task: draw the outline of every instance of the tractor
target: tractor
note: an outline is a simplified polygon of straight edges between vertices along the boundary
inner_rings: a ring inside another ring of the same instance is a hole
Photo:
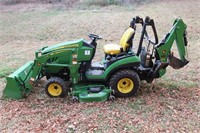
[[[178,18],[174,22],[172,28],[162,41],[160,43],[158,40],[157,32],[155,27],[154,20],[149,17],[143,18],[137,16],[132,19],[129,26],[121,37],[119,44],[107,44],[103,46],[103,48],[105,55],[101,62],[92,62],[96,52],[97,46],[97,40],[102,39],[100,36],[93,34],[88,34],[91,41],[87,41],[83,39],[72,41],[64,42],[56,45],[44,47],[35,52],[35,57],[34,61],[27,62],[26,64],[7,77],[7,83],[3,93],[4,98],[18,99],[27,96],[31,91],[35,83],[40,79],[46,76],[47,82],[45,86],[45,92],[50,97],[64,97],[67,95],[71,96],[73,101],[87,102],[112,100],[116,97],[126,98],[135,95],[140,86],[142,79],[150,83],[155,79],[163,76],[166,72],[166,68],[170,66],[176,69],[182,68],[190,62],[186,59],[187,35],[186,29],[187,27],[183,20]],[[138,46],[136,53],[132,49],[137,26],[141,26],[142,29]],[[172,50],[172,46],[175,40],[179,55],[179,58],[175,57]],[[154,39],[150,39],[147,28],[148,26],[153,34]],[[144,46],[144,40],[148,43]]]

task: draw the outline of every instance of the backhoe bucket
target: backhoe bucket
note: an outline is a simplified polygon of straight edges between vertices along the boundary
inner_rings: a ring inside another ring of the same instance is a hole
[[[183,67],[189,63],[190,62],[185,59],[184,61],[183,61],[177,58],[172,55],[170,55],[169,60],[169,65],[174,69],[179,69]]]
[[[32,73],[33,63],[33,61],[29,61],[31,62],[28,62],[24,65],[21,67],[16,71],[7,77],[6,76],[7,83],[5,89],[3,91],[3,98],[19,99],[23,97],[29,92],[30,92],[30,90],[32,86],[29,82],[30,77]]]

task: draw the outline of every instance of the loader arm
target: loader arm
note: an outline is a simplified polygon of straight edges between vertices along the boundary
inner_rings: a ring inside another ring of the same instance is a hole
[[[168,33],[163,41],[158,45],[157,45],[155,49],[157,54],[157,60],[159,60],[163,63],[167,63],[168,62],[173,68],[178,69],[186,65],[188,62],[185,57],[186,55],[186,48],[187,44],[186,31],[187,26],[186,25],[183,21],[182,19],[176,19],[174,22],[173,26],[169,33]],[[174,44],[174,40],[176,43],[176,45],[178,49],[179,57],[180,59],[177,58],[173,56],[173,53],[171,53],[171,49],[173,44]]]
[[[60,66],[69,68],[70,72],[70,76],[72,79],[72,81],[74,84],[78,82],[79,75],[78,71],[80,66],[80,63],[73,64],[73,63],[72,59],[73,60],[71,55],[73,54],[71,53],[78,52],[74,49],[69,49],[65,50],[62,50],[49,53],[39,56],[38,55],[39,52],[36,52],[36,57],[33,68],[32,72],[33,71],[31,76],[30,79],[31,80],[34,82],[38,79],[42,77],[43,77],[42,71],[43,67],[50,65],[53,66],[57,66],[61,67]],[[69,58],[69,64],[52,63],[48,64],[47,61],[47,60],[51,58],[62,57],[62,56],[65,57]]]
[[[42,72],[43,72],[43,68],[48,65],[47,61],[48,59],[57,57],[61,56],[65,57],[70,58],[70,63],[68,64],[59,64],[55,63],[50,65],[68,67],[70,71],[70,77],[72,77],[72,82],[75,83],[76,83],[79,77],[78,71],[77,71],[80,66],[80,64],[79,63],[75,64],[72,63],[72,56],[68,56],[73,54],[71,53],[77,51],[74,49],[63,50],[52,52],[42,55],[40,55],[42,50],[42,49],[38,51],[36,53],[36,57],[34,61],[31,61],[27,63],[23,66],[18,69],[17,71],[10,75],[6,78],[7,82],[6,86],[3,92],[3,98],[7,98],[18,99],[23,97],[30,93],[31,90],[33,85],[36,81],[44,76]]]

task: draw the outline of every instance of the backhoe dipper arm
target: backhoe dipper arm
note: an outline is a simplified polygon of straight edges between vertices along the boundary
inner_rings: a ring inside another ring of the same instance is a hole
[[[185,59],[186,51],[187,41],[186,34],[186,30],[187,26],[186,25],[183,21],[182,19],[176,19],[174,22],[173,26],[169,33],[168,33],[163,41],[158,45],[157,45],[155,49],[158,55],[157,58],[158,61],[159,59],[162,63],[166,63],[168,60],[169,58],[169,63],[177,63],[177,61],[179,61],[178,64],[179,62],[179,66],[175,68],[186,66],[185,65],[189,62]],[[171,54],[171,49],[175,39],[176,43],[178,49],[180,60],[174,57],[173,58],[173,54]],[[172,58],[176,60],[171,60]]]

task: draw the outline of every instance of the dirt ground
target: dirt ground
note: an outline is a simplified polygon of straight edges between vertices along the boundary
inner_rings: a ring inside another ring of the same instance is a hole
[[[53,45],[60,42],[83,38],[90,40],[85,33],[93,33],[101,35],[105,40],[98,41],[98,52],[95,57],[95,61],[99,60],[104,56],[102,52],[102,46],[107,43],[118,43],[121,35],[127,27],[131,19],[137,15],[142,17],[149,16],[154,19],[160,40],[161,40],[170,29],[175,18],[182,18],[187,25],[188,39],[189,44],[188,49],[188,58],[190,62],[187,66],[179,70],[174,70],[169,67],[165,76],[156,80],[154,89],[150,89],[150,85],[143,81],[141,88],[135,97],[124,99],[117,99],[114,101],[109,101],[102,103],[74,103],[67,98],[61,99],[54,99],[47,97],[44,91],[45,80],[41,80],[34,88],[32,93],[26,99],[18,100],[0,100],[0,131],[3,132],[146,132],[189,132],[196,133],[200,132],[200,74],[200,13],[200,1],[193,0],[187,1],[170,0],[166,1],[162,0],[157,2],[142,5],[135,7],[126,7],[112,6],[101,8],[96,8],[89,10],[69,9],[71,10],[55,10],[50,7],[53,5],[39,5],[25,4],[21,5],[7,6],[0,5],[0,87],[0,95],[6,84],[5,76],[14,71],[28,61],[34,59],[34,52],[41,47],[48,45]]]

